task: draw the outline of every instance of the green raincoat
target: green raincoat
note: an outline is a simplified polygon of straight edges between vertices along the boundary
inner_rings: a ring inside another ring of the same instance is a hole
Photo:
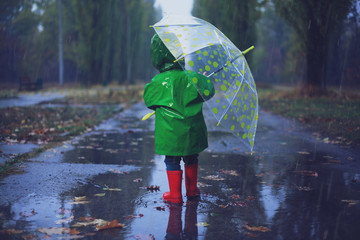
[[[179,62],[174,62],[175,59],[163,43],[156,33],[151,41],[151,59],[153,66],[159,70],[160,74],[156,75],[150,83],[146,84],[144,94],[144,100],[147,107],[155,111],[155,149],[157,154],[172,156],[185,156],[199,153],[208,147],[207,136],[207,130],[202,111],[202,107],[203,101],[211,98],[214,94],[214,87],[208,78],[203,75],[193,72],[184,71]],[[208,99],[203,99],[199,94],[194,84],[196,84],[199,90],[207,93]]]

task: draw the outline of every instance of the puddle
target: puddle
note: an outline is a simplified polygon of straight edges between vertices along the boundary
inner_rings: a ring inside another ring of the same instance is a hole
[[[36,148],[38,148],[38,145],[36,144],[31,143],[21,144],[8,144],[0,143],[0,152],[1,150],[0,157],[0,165],[5,163],[5,162],[19,154],[21,154],[32,151],[33,150]]]

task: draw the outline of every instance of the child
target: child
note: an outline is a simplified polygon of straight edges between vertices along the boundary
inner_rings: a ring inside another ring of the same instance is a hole
[[[157,34],[152,37],[150,49],[152,65],[161,72],[154,77],[150,83],[146,84],[144,92],[144,100],[147,107],[155,111],[155,149],[157,154],[165,155],[165,160],[170,192],[165,192],[163,195],[164,200],[175,203],[182,203],[181,185],[182,179],[182,172],[179,161],[183,160],[185,164],[185,179],[186,193],[187,197],[195,197],[200,195],[200,191],[197,186],[198,154],[208,147],[207,136],[207,130],[202,111],[202,102],[211,98],[214,94],[214,87],[208,78],[198,73],[185,71],[182,67],[183,61],[175,61],[174,57],[166,47]],[[204,99],[199,95],[194,83],[201,91],[208,90],[208,99]]]

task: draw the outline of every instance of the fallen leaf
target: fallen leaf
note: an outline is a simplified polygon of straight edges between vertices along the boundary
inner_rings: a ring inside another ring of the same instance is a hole
[[[106,185],[105,186],[103,189],[103,190],[108,191],[122,191],[122,189],[118,188],[111,188]]]
[[[213,185],[206,184],[201,182],[198,182],[197,185],[199,187],[209,187]]]
[[[69,204],[77,205],[78,204],[87,204],[91,201],[77,201],[75,202],[69,202]]]
[[[82,201],[86,199],[86,196],[81,196],[79,197],[74,197],[73,200],[76,201]]]
[[[136,178],[138,179],[134,179],[133,182],[141,182],[143,180],[140,178]]]
[[[250,226],[246,223],[245,227],[247,230],[261,232],[265,232],[272,231],[268,228],[263,226],[254,226],[252,227]]]
[[[24,217],[28,217],[36,215],[37,213],[33,208],[32,211],[29,213],[25,212],[27,211],[23,212],[20,212],[20,216]]]
[[[294,184],[296,188],[300,191],[309,191],[314,190],[312,188],[304,186],[298,186]]]
[[[56,224],[65,224],[71,222],[74,218],[74,216],[70,216],[69,218],[58,220],[54,223]]]
[[[6,234],[10,235],[15,234],[20,234],[24,232],[23,230],[11,229],[1,229],[0,232],[0,234]]]
[[[153,191],[160,191],[160,187],[156,185],[153,185],[145,187],[148,189],[146,190]]]
[[[240,199],[240,195],[234,194],[230,196],[230,198],[235,199]]]
[[[246,203],[242,201],[238,201],[238,202],[231,203],[232,206],[237,206],[244,207],[248,205]]]
[[[87,218],[86,216],[83,220],[85,221],[81,221],[79,218],[80,222],[76,222],[72,227],[84,227],[94,225],[103,225],[107,222],[105,220],[101,219],[95,219],[94,217],[92,221],[87,221],[90,220],[91,217],[89,217],[89,219],[85,219]]]
[[[256,197],[252,196],[247,196],[246,201],[255,201],[256,199]]]
[[[133,215],[125,216],[126,219],[129,219],[140,218],[144,216],[143,214],[138,214],[140,215]]]
[[[80,234],[80,230],[79,232],[76,228],[72,228],[71,230],[70,228],[69,234],[72,235],[76,235]]]
[[[358,200],[341,200],[341,202],[349,203],[348,204],[349,207],[357,205],[360,201]]]
[[[96,194],[93,196],[103,197],[107,194],[105,193],[98,193],[100,194]]]
[[[218,206],[222,208],[226,208],[230,205],[228,204],[224,205],[220,205]]]
[[[201,226],[206,227],[210,225],[211,224],[209,224],[205,222],[200,222],[194,225],[199,226]]]
[[[235,176],[239,176],[239,174],[234,170],[226,170],[220,169],[219,172],[230,175]]]
[[[165,211],[165,207],[158,206],[157,208],[156,206],[156,210],[161,211]]]
[[[59,208],[58,210],[59,214],[63,215],[68,214],[72,214],[72,210],[71,209]]]
[[[219,175],[211,175],[203,177],[203,179],[210,180],[219,181],[226,180],[223,178],[219,177]]]
[[[95,220],[96,220],[96,218],[88,216],[84,217],[79,217],[79,220],[83,222],[91,222]]]
[[[114,219],[116,220],[114,220],[110,222],[105,222],[105,224],[101,225],[97,225],[96,228],[97,231],[100,231],[108,229],[119,228],[124,228],[125,226],[124,224],[120,224],[119,225],[118,220]]]
[[[298,173],[305,176],[311,176],[318,177],[318,173],[313,171],[308,170],[305,170],[301,171],[295,171],[295,173]]]

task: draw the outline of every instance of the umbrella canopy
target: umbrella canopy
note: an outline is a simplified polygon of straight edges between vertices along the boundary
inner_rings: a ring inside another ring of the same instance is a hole
[[[211,24],[201,19],[190,16],[185,16],[167,15],[152,27],[178,62],[180,60],[185,62],[184,66],[185,70],[199,72],[209,77],[213,84],[215,89],[215,96],[206,102],[207,107],[208,106],[220,125],[233,134],[251,151],[253,150],[258,118],[258,100],[256,86],[248,64],[244,56],[245,52],[241,52],[224,34]],[[203,92],[198,89],[201,96],[206,100],[209,93],[206,91]],[[197,85],[197,78],[192,78],[195,88]]]

